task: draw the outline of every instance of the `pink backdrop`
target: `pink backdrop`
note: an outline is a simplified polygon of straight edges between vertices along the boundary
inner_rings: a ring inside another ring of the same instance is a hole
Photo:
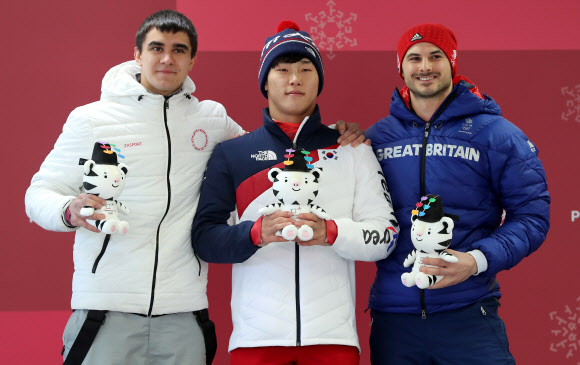
[[[394,49],[399,35],[410,26],[422,22],[441,22],[454,30],[459,40],[459,73],[466,75],[501,105],[505,116],[525,131],[538,148],[548,176],[552,205],[552,227],[545,245],[515,268],[499,275],[503,293],[501,314],[506,323],[512,352],[519,364],[580,364],[578,329],[580,322],[580,286],[575,258],[579,253],[580,208],[574,187],[579,178],[577,141],[580,136],[580,46],[577,20],[580,15],[580,3],[574,0],[534,3],[519,1],[458,2],[447,0],[436,2],[417,0],[412,10],[406,2],[385,1],[303,0],[274,5],[269,1],[169,1],[163,0],[79,2],[56,0],[49,2],[11,2],[1,5],[4,20],[0,26],[8,44],[2,56],[3,143],[5,152],[0,155],[4,171],[1,186],[11,209],[2,213],[0,296],[0,350],[3,364],[59,364],[62,332],[70,311],[73,235],[48,232],[29,222],[24,212],[23,196],[31,178],[54,143],[69,112],[75,107],[98,99],[101,78],[110,67],[133,57],[134,33],[143,19],[155,10],[172,7],[191,17],[199,32],[199,55],[191,76],[198,87],[197,98],[221,101],[234,119],[249,131],[260,125],[261,108],[267,104],[257,88],[257,65],[264,38],[272,34],[280,19],[293,19],[312,34],[324,50],[326,81],[319,103],[327,124],[340,119],[358,122],[365,128],[388,113],[388,105],[393,88],[403,83],[397,75]],[[217,325],[219,345],[216,365],[230,363],[226,349],[231,327],[229,308],[231,268],[227,265],[210,265],[210,313]],[[368,363],[369,314],[363,314],[375,269],[374,264],[357,263],[357,315],[363,365]]]

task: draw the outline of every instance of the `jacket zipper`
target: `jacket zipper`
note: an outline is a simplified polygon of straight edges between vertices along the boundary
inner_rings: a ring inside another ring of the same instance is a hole
[[[426,196],[425,178],[425,174],[426,152],[427,142],[430,132],[430,128],[431,124],[435,121],[451,102],[456,96],[455,88],[447,97],[434,114],[428,122],[426,122],[423,143],[422,148],[422,152],[420,172],[420,190],[421,196]],[[425,290],[420,288],[420,297],[421,313],[422,319],[426,319],[427,314],[425,300]]]
[[[167,113],[167,109],[169,109],[169,97],[165,97],[163,110],[164,116],[164,121],[166,133],[168,144],[168,158],[167,173],[166,177],[168,197],[166,209],[164,214],[158,225],[156,236],[156,244],[155,253],[154,268],[152,280],[152,286],[151,293],[150,304],[148,312],[148,316],[151,316],[153,308],[155,294],[156,278],[158,264],[159,254],[159,241],[160,229],[161,225],[165,218],[168,212],[170,207],[171,195],[170,174],[171,166],[171,140],[169,131],[168,126]]]
[[[425,191],[425,170],[426,156],[426,152],[427,142],[430,130],[430,122],[427,122],[425,126],[424,137],[422,147],[421,169],[420,172],[420,186],[421,196],[425,196],[426,192]]]
[[[296,346],[301,346],[301,321],[300,294],[300,290],[299,277],[300,279],[299,270],[299,246],[297,242],[295,242],[295,296],[296,304],[295,302],[296,308]],[[298,133],[297,133],[292,144],[292,149],[297,150],[297,146],[296,141],[297,141]]]
[[[111,235],[109,234],[107,234],[104,239],[101,251],[97,257],[95,261],[92,269],[92,273],[95,274],[96,272],[97,267],[107,248]]]
[[[299,273],[299,246],[295,241],[295,286],[296,308],[296,321],[297,329],[296,346],[301,346],[301,325],[300,302],[300,296]]]
[[[425,174],[426,152],[427,142],[430,130],[430,122],[426,122],[424,136],[422,147],[422,154],[420,170],[420,186],[421,196],[426,196],[425,181]],[[420,289],[420,295],[421,315],[422,319],[426,319],[426,314],[425,293],[425,289]]]

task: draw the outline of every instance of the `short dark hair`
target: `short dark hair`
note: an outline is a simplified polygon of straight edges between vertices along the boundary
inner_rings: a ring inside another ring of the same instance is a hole
[[[174,10],[167,9],[156,12],[145,19],[139,28],[136,34],[136,46],[141,54],[147,33],[154,27],[163,32],[167,32],[176,33],[180,31],[184,31],[187,34],[190,41],[192,58],[196,55],[197,49],[197,35],[196,30],[191,20],[181,13]]]
[[[281,63],[288,63],[292,64],[298,62],[307,57],[301,54],[295,53],[287,53],[281,55],[274,59],[272,63],[271,69],[275,68],[277,66]]]

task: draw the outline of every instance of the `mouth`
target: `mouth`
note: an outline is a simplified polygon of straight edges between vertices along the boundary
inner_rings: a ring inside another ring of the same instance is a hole
[[[286,95],[293,96],[301,96],[306,95],[302,92],[298,91],[289,91],[291,92],[287,92]]]
[[[416,239],[418,241],[422,241],[422,239],[419,239],[417,236]]]
[[[428,75],[418,75],[414,76],[415,79],[421,82],[427,83],[437,78],[438,76],[434,74],[430,74]]]
[[[175,71],[167,70],[158,70],[157,72],[164,74],[172,74],[176,73]]]
[[[300,188],[297,189],[293,188],[291,189],[294,191],[300,191]]]
[[[116,185],[112,184],[112,187],[117,188],[120,186],[118,185]]]

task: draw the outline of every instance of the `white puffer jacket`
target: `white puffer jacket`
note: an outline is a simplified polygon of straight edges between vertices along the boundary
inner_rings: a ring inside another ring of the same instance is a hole
[[[191,228],[199,197],[200,186],[206,164],[216,144],[243,133],[242,129],[228,117],[222,105],[212,101],[199,101],[191,95],[196,87],[189,77],[185,80],[181,92],[166,99],[161,95],[149,93],[135,78],[141,69],[133,60],[112,68],[103,79],[101,100],[75,109],[70,115],[54,147],[33,179],[25,197],[26,211],[30,219],[46,229],[56,231],[72,231],[62,220],[63,209],[82,191],[83,168],[78,163],[80,158],[90,158],[95,141],[115,144],[125,158],[120,160],[128,166],[127,182],[124,191],[118,199],[130,209],[130,215],[122,217],[131,224],[127,235],[112,234],[108,243],[104,246],[105,234],[79,229],[76,233],[73,256],[75,269],[73,280],[72,309],[108,310],[155,315],[191,311],[207,308],[206,286],[207,282],[207,264],[195,257],[191,244]]]

